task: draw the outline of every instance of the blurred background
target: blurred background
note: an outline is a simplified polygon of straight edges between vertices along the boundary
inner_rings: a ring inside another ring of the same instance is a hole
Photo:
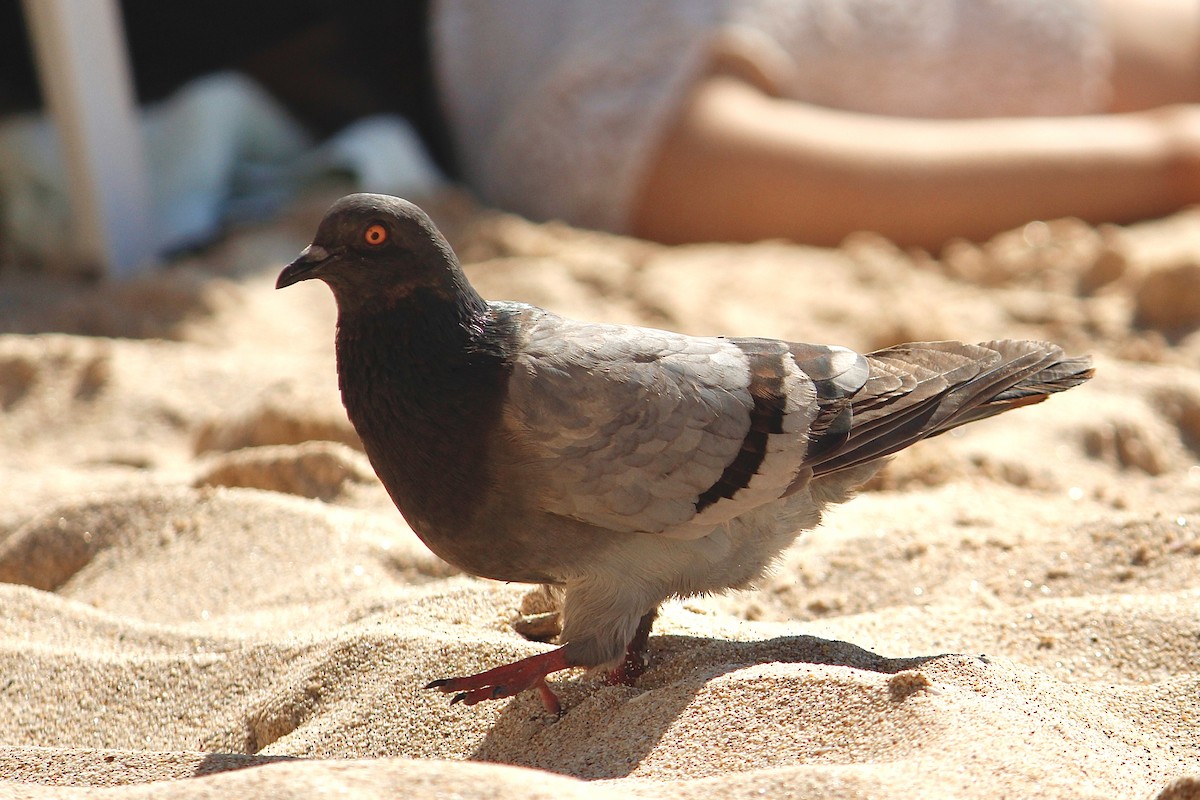
[[[237,70],[256,80],[317,136],[329,135],[359,118],[384,111],[405,114],[431,143],[436,158],[446,167],[448,155],[434,109],[425,40],[426,2],[371,0],[341,3],[330,0],[213,0],[202,3],[164,3],[153,0],[122,0],[116,3],[123,17],[136,97],[141,105],[161,100],[193,78],[216,71]],[[0,5],[0,114],[40,109],[41,97],[32,48],[21,0],[1,0]]]
[[[93,169],[103,173],[105,160],[127,151],[129,166],[109,165],[108,194],[121,193],[121,183],[131,180],[136,205],[153,209],[153,219],[136,223],[137,210],[123,209],[126,225],[116,238],[135,238],[152,228],[160,239],[149,246],[156,258],[210,242],[228,220],[268,217],[302,184],[318,174],[343,170],[381,191],[402,191],[407,181],[427,185],[453,169],[434,101],[425,34],[427,3],[365,0],[348,4],[321,0],[237,2],[233,0],[183,4],[138,0],[86,0],[79,2],[0,0],[0,206],[3,210],[2,261],[65,271],[106,270],[95,258],[130,263],[107,264],[107,272],[136,272],[144,257],[78,239],[68,243],[72,212],[103,216],[103,209],[88,209],[87,186],[60,147],[64,106],[86,107],[91,116],[112,114],[119,125],[122,111],[120,93],[92,72],[104,68],[103,49],[125,47],[132,106],[123,111],[143,130],[140,144],[93,128],[86,134],[104,155]],[[117,22],[116,38],[107,41],[90,29],[82,41],[70,41],[71,25],[94,25],[106,15]],[[48,77],[75,89],[78,95],[55,102],[47,97]],[[313,149],[359,121],[371,120],[321,152]],[[67,36],[57,55],[45,49]],[[133,176],[139,159],[146,177]]]

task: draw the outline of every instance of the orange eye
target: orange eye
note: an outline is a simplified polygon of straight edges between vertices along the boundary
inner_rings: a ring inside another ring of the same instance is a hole
[[[363,236],[364,240],[368,245],[377,246],[381,245],[387,241],[388,237],[387,229],[381,224],[376,223],[369,226],[364,232]]]

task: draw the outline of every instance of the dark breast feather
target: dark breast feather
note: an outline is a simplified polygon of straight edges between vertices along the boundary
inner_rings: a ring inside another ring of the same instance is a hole
[[[469,528],[493,487],[489,443],[501,419],[517,328],[509,314],[489,308],[482,314],[464,314],[464,310],[439,297],[416,292],[406,302],[382,311],[339,319],[337,346],[339,385],[347,412],[381,481],[414,530],[423,537],[436,530],[449,531]]]

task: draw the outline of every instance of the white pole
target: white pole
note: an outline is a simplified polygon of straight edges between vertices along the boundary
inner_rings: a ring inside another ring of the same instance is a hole
[[[154,260],[158,243],[150,208],[150,193],[127,52],[117,0],[23,0],[36,56],[44,98],[58,128],[69,185],[71,206],[82,259],[94,260],[111,277],[128,277]]]

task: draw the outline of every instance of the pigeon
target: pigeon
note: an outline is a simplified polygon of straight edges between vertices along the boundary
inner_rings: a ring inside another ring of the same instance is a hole
[[[844,347],[755,338],[699,337],[644,327],[577,321],[525,303],[484,300],[470,284],[448,242],[420,207],[390,195],[351,194],[331,205],[310,244],[279,274],[276,289],[317,278],[331,287],[338,311],[335,344],[339,388],[346,412],[377,475],[408,524],[436,555],[465,572],[499,581],[544,584],[560,601],[561,634],[556,648],[478,674],[435,680],[427,686],[468,705],[536,689],[548,711],[561,712],[547,675],[580,666],[627,684],[644,670],[648,636],[659,606],[664,600],[754,586],[802,531],[818,525],[824,507],[845,501],[895,453],[927,437],[1043,399],[1092,377],[1090,357],[1067,357],[1057,345],[1034,341],[907,343],[863,354]]]

